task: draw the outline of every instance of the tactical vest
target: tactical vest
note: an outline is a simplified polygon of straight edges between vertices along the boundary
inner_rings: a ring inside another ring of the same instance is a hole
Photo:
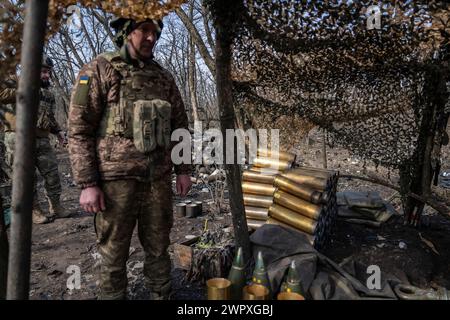
[[[98,135],[102,137],[105,136],[121,136],[127,138],[132,139],[137,149],[146,154],[150,153],[158,146],[168,149],[170,145],[171,129],[171,105],[168,101],[161,99],[161,88],[158,84],[161,80],[161,73],[155,68],[140,69],[123,61],[119,52],[115,53],[106,53],[102,55],[121,76],[119,99],[118,103],[109,103],[100,124]]]
[[[52,109],[54,105],[54,97],[49,89],[41,88],[40,93],[40,101],[38,111],[37,128],[44,131],[49,131],[51,127],[50,116],[51,113],[55,111]]]
[[[55,112],[52,109],[54,105],[54,97],[51,91],[48,89],[41,88],[39,92],[39,104],[38,111],[36,128],[38,129],[39,136],[43,136],[47,134],[50,130],[51,126],[50,115],[51,112]],[[5,131],[16,131],[16,104],[9,104],[4,106],[5,112],[4,116],[5,120]]]

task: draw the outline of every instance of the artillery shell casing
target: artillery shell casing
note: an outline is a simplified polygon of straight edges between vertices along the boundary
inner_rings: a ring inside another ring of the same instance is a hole
[[[207,281],[207,292],[208,300],[229,300],[230,298],[230,293],[231,283],[228,279],[220,278],[214,278]]]
[[[301,173],[291,170],[281,174],[281,176],[289,179],[303,185],[306,185],[316,190],[321,191],[325,190],[327,186],[327,180],[323,178],[302,174]]]
[[[256,172],[261,174],[274,176],[275,175],[280,174],[280,171],[278,170],[273,169],[269,168],[262,168],[254,166],[251,169],[252,172]]]
[[[298,213],[314,220],[318,220],[320,216],[322,209],[321,207],[306,201],[297,197],[286,192],[281,190],[277,190],[274,195],[274,203],[275,203],[292,210]]]
[[[290,225],[309,234],[314,235],[317,229],[317,222],[311,219],[301,215],[291,210],[276,204],[273,204],[269,209],[269,216],[274,218],[280,221]]]
[[[293,181],[287,178],[281,176],[277,176],[274,180],[274,186],[293,195],[297,196],[307,201],[315,204],[319,204],[321,200],[321,192],[315,190],[308,186],[300,185]]]
[[[306,236],[306,237],[309,241],[311,245],[314,245],[317,238],[317,236],[314,236],[302,231],[297,229],[290,225],[282,222],[270,216],[266,223],[267,224],[277,225],[282,226],[288,229],[293,230],[302,234]]]
[[[271,168],[277,170],[283,171],[287,169],[291,168],[292,164],[291,162],[283,160],[263,157],[259,157],[254,159],[253,164],[255,167],[266,168]]]
[[[242,189],[244,193],[259,195],[268,196],[272,196],[275,191],[275,187],[271,185],[252,182],[243,181],[242,184]]]
[[[278,157],[278,159],[290,162],[295,162],[296,156],[296,155],[291,153],[279,150],[278,150],[259,148],[257,152],[258,157],[263,157],[274,158]]]
[[[257,220],[261,220],[266,221],[268,218],[268,208],[254,207],[245,206],[245,212],[247,219]]]
[[[247,226],[250,228],[257,229],[264,225],[266,222],[265,220],[261,220],[247,219]]]
[[[274,177],[275,176],[266,174],[251,170],[245,170],[243,173],[243,181],[246,181],[259,183],[268,184],[272,185],[273,183]]]
[[[272,205],[273,201],[273,197],[271,196],[264,196],[249,194],[244,194],[243,196],[244,204],[245,206],[254,207],[268,208]]]

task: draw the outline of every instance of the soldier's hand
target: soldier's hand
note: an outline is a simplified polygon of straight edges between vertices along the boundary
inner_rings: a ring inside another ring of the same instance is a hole
[[[177,194],[183,196],[181,197],[185,197],[188,193],[192,185],[192,183],[191,179],[189,175],[178,175],[176,179],[176,186]]]
[[[80,197],[80,204],[83,210],[89,213],[97,213],[106,210],[105,202],[104,198],[104,194],[100,188],[96,186],[92,187],[89,187],[82,190]]]

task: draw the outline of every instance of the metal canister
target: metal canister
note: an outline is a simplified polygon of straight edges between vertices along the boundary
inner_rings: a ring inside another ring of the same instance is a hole
[[[258,148],[257,153],[258,157],[262,157],[277,158],[281,160],[287,161],[292,163],[295,162],[296,156],[296,155],[291,153],[279,150],[260,148]]]
[[[247,226],[250,228],[257,229],[264,225],[265,223],[266,222],[261,220],[247,219]]]
[[[197,205],[193,204],[190,204],[186,205],[186,217],[189,218],[195,218],[197,216],[197,212],[198,210]]]
[[[250,182],[243,181],[242,184],[242,189],[244,193],[259,195],[268,196],[272,196],[275,191],[275,187],[271,186],[273,185]]]
[[[293,195],[281,190],[277,190],[274,194],[274,203],[275,203],[292,210],[311,219],[318,220],[319,217],[323,209],[320,206],[313,204]]]
[[[281,176],[277,176],[274,180],[274,186],[282,190],[299,197],[306,201],[311,202],[315,204],[320,204],[321,200],[322,193],[310,187],[304,185],[300,185],[294,181],[287,178]]]
[[[272,205],[273,201],[273,197],[271,196],[264,196],[249,194],[244,194],[243,196],[244,204],[245,206],[256,207],[268,208]]]
[[[261,220],[266,221],[268,218],[268,208],[246,206],[245,208],[245,212],[247,219],[257,220]]]
[[[302,234],[308,239],[310,244],[313,246],[314,246],[317,238],[314,234],[314,236],[302,231],[297,229],[292,226],[282,222],[272,217],[268,217],[270,218],[266,221],[266,224],[278,225],[286,228],[290,230],[293,230]]]
[[[290,225],[309,234],[314,235],[316,231],[317,225],[316,221],[301,215],[291,210],[276,204],[273,204],[269,209],[269,216],[274,218],[280,221]]]
[[[207,292],[208,300],[229,300],[230,296],[230,289],[231,283],[228,279],[222,278],[214,278],[207,281]]]
[[[190,200],[186,200],[183,202],[187,205],[191,204],[193,202]]]
[[[194,203],[197,207],[197,216],[201,216],[203,213],[203,202],[201,201],[195,201]]]
[[[272,185],[273,184],[274,176],[272,175],[265,174],[257,171],[249,170],[245,170],[243,173],[243,181],[246,181],[259,183]]]
[[[182,217],[186,216],[186,204],[184,203],[180,203],[176,204],[176,214],[178,217]]]
[[[299,172],[293,171],[295,170],[291,170],[281,174],[281,176],[289,179],[303,185],[306,185],[316,190],[321,191],[325,190],[326,189],[328,184],[328,180],[321,177],[319,177],[308,175],[303,174]]]
[[[258,157],[253,160],[253,165],[256,167],[265,168],[269,168],[281,171],[283,171],[292,167],[292,162],[287,161],[285,160],[270,158],[262,157]]]

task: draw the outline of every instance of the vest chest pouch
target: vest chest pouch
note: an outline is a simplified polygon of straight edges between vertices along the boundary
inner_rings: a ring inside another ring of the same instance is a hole
[[[158,117],[156,134],[157,140],[157,144],[161,147],[168,149],[170,147],[171,137],[171,105],[169,102],[162,100],[153,100],[155,105]]]
[[[145,100],[137,100],[133,105],[134,112],[133,113],[133,140],[136,147],[140,152],[147,154],[153,151],[157,146],[156,132],[157,118],[157,114],[156,107],[153,101]]]

